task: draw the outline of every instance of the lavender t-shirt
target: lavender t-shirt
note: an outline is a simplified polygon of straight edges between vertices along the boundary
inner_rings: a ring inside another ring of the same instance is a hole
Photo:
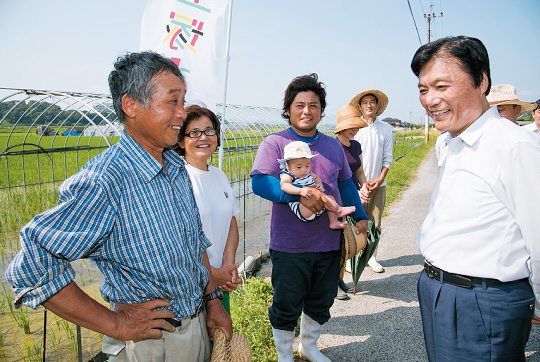
[[[304,222],[298,219],[286,203],[272,203],[271,211],[270,244],[271,250],[294,253],[313,252],[325,252],[339,249],[340,231],[329,228],[329,221],[327,216],[323,215],[317,219],[310,222]],[[312,143],[308,143],[312,153],[319,155],[311,159],[311,169],[322,181],[326,194],[333,196],[338,204],[342,204],[338,188],[338,181],[343,181],[351,178],[351,172],[342,147],[339,141],[319,132],[319,137]],[[281,132],[267,136],[260,146],[255,159],[251,175],[260,174],[266,174],[279,178],[280,167],[277,159],[283,158],[284,147],[289,143],[299,139],[288,129]]]

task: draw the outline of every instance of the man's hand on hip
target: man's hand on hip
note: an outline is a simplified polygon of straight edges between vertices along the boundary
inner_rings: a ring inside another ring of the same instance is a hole
[[[166,307],[170,307],[169,301],[161,299],[156,299],[140,303],[128,304],[115,303],[115,311],[117,319],[114,335],[110,335],[110,337],[123,341],[140,339],[145,338],[162,338],[162,333],[161,329],[171,332],[175,332],[175,327],[163,319],[166,318],[176,318],[175,313],[167,309],[156,310],[156,308]]]

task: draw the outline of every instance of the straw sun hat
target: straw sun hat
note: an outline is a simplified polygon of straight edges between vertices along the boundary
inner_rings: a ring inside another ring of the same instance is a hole
[[[226,341],[225,333],[221,329],[215,328],[214,333],[213,348],[210,362],[251,362],[252,359],[250,343],[244,335],[235,333],[230,341]]]
[[[340,249],[341,253],[340,270],[344,268],[346,261],[359,253],[367,246],[367,242],[364,238],[364,234],[357,235],[354,231],[355,225],[353,225],[352,219],[348,218],[349,223],[348,227],[343,230]]]
[[[361,114],[358,108],[350,105],[347,105],[340,108],[337,114],[337,125],[334,131],[335,134],[347,129],[354,128],[362,128],[367,126],[367,123],[361,118]]]
[[[377,100],[378,107],[375,116],[381,115],[384,111],[388,104],[388,98],[382,91],[378,90],[367,90],[358,94],[351,99],[349,105],[357,107],[360,109],[359,105],[361,98],[369,94],[374,95]]]
[[[507,84],[498,85],[492,86],[490,92],[487,97],[490,106],[499,105],[521,105],[521,112],[527,112],[531,111],[536,107],[535,103],[520,101],[517,96],[517,92],[515,87],[511,85]]]

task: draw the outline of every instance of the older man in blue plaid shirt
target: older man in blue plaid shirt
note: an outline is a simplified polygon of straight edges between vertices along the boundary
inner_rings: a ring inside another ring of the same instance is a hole
[[[211,350],[209,337],[217,327],[223,329],[230,340],[232,333],[231,320],[219,300],[219,290],[213,283],[205,250],[211,244],[204,235],[188,175],[179,156],[168,147],[177,143],[178,133],[185,119],[184,102],[186,89],[183,76],[172,61],[152,52],[131,53],[118,59],[108,79],[116,113],[125,127],[118,143],[91,160],[76,174],[64,182],[59,190],[58,206],[37,216],[20,231],[21,249],[5,272],[16,295],[15,303],[35,307],[42,305],[61,317],[85,327],[104,334],[103,351],[109,355],[109,361],[145,361],[156,355],[163,361],[182,357],[182,361],[209,361]],[[100,288],[103,298],[111,304],[111,309],[102,306],[82,291],[73,280],[75,273],[69,262],[81,258],[88,258],[95,262],[104,275]],[[206,300],[206,310],[200,307]]]

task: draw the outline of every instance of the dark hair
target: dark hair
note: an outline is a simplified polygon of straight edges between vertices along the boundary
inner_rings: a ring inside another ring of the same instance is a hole
[[[488,52],[484,45],[479,39],[466,36],[458,36],[456,37],[446,37],[421,46],[416,52],[411,63],[411,68],[414,74],[419,77],[420,72],[425,65],[436,56],[451,56],[458,59],[462,68],[470,77],[475,88],[480,88],[485,73],[488,80],[488,85],[485,95],[489,94],[491,87],[491,82]]]
[[[143,108],[148,107],[155,88],[155,84],[154,77],[160,73],[165,72],[171,72],[179,78],[185,85],[185,80],[178,67],[172,60],[152,51],[143,51],[145,52],[130,53],[118,58],[114,64],[114,68],[110,73],[108,79],[111,94],[115,111],[120,122],[125,122],[125,114],[122,108],[122,97],[125,95],[137,100]]]
[[[293,79],[285,91],[283,107],[282,113],[282,117],[290,121],[289,110],[297,94],[301,92],[312,91],[318,96],[321,106],[321,119],[324,115],[324,111],[326,106],[326,92],[324,83],[318,81],[318,76],[315,72],[309,75],[299,76]]]
[[[540,99],[538,99],[538,100],[534,102],[536,106],[535,107],[533,110],[533,112],[539,109],[540,109]]]
[[[221,146],[220,145],[220,121],[216,114],[206,107],[202,107],[198,105],[191,105],[185,108],[187,115],[186,119],[182,126],[178,137],[178,141],[183,140],[186,136],[186,132],[187,128],[192,121],[200,118],[205,116],[209,118],[211,122],[213,127],[216,131],[217,141],[217,147]],[[178,142],[174,147],[174,149],[179,155],[184,156],[185,152],[184,148],[180,147]]]

